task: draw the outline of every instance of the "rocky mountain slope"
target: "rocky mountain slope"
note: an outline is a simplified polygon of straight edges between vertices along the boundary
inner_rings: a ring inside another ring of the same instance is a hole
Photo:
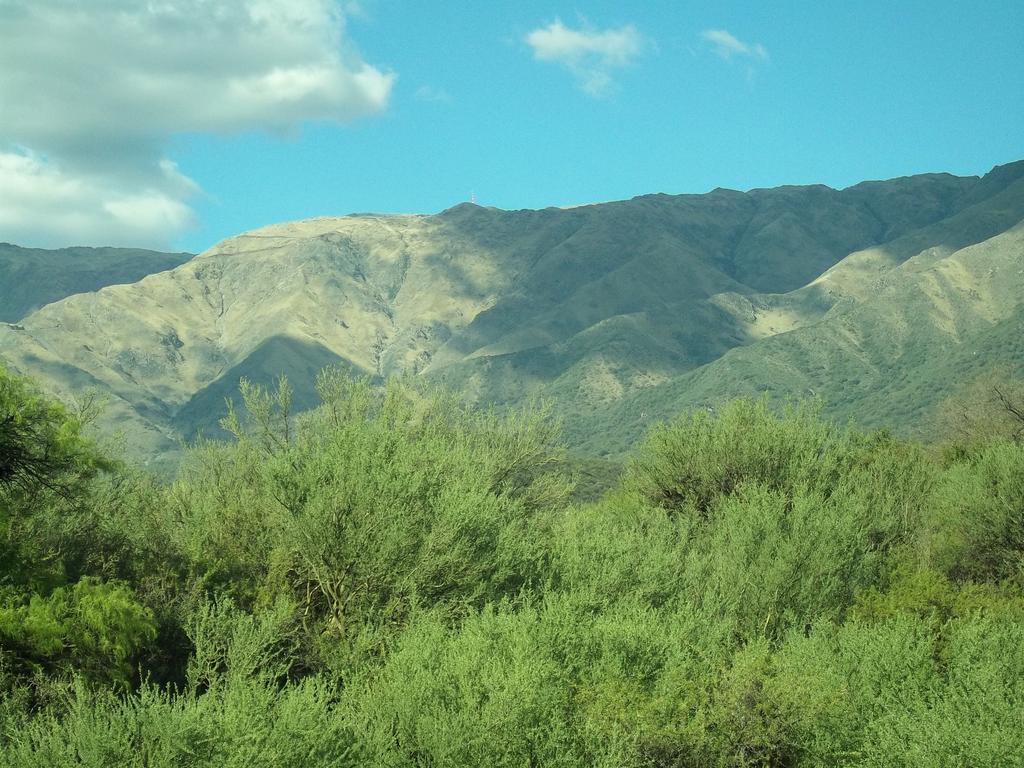
[[[568,209],[508,211],[463,204],[435,216],[354,215],[272,225],[228,239],[172,270],[54,302],[23,319],[17,328],[0,328],[0,358],[67,396],[89,385],[109,394],[108,419],[125,429],[133,454],[151,458],[173,450],[176,440],[213,428],[241,375],[265,381],[287,372],[302,406],[313,402],[312,375],[326,364],[342,364],[375,376],[410,374],[455,388],[479,403],[514,404],[536,394],[553,398],[564,413],[572,443],[592,454],[620,451],[651,422],[682,406],[707,404],[729,395],[768,390],[779,397],[820,394],[834,414],[865,413],[870,421],[904,426],[952,385],[982,345],[985,358],[1022,359],[1018,342],[1024,292],[1020,223],[1024,218],[1024,163],[1015,163],[978,178],[934,174],[860,184],[841,191],[819,186],[673,196],[659,195]]]
[[[94,291],[108,285],[135,282],[147,275],[176,267],[191,258],[191,253],[165,253],[140,249],[79,247],[54,250],[22,248],[8,243],[0,243],[0,322],[14,323],[35,309],[73,294]]]

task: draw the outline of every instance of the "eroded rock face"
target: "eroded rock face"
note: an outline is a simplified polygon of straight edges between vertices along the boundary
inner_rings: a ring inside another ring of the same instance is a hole
[[[287,372],[301,406],[314,403],[312,376],[325,365],[342,364],[376,377],[403,374],[431,377],[481,402],[513,404],[538,393],[554,398],[567,415],[574,439],[597,451],[599,445],[586,436],[588,411],[622,408],[625,436],[644,422],[630,411],[635,399],[672,391],[643,410],[645,420],[679,400],[678,383],[700,374],[723,390],[747,391],[761,374],[770,381],[773,365],[744,369],[744,388],[713,371],[732,365],[730,349],[772,360],[774,339],[807,335],[824,322],[867,327],[899,314],[870,308],[880,295],[899,303],[902,291],[930,269],[958,285],[949,259],[959,252],[971,277],[960,281],[979,297],[970,307],[946,301],[945,313],[979,315],[979,301],[992,323],[1008,316],[1024,292],[990,288],[997,276],[975,270],[971,246],[990,241],[993,254],[1017,247],[1013,238],[997,240],[1024,217],[1024,164],[1015,164],[980,179],[932,175],[863,184],[839,191],[820,186],[676,196],[658,195],[571,209],[505,211],[464,204],[434,216],[396,215],[328,217],[268,226],[228,239],[173,269],[50,303],[11,327],[0,327],[0,357],[62,395],[90,385],[110,395],[108,419],[127,431],[132,452],[145,459],[173,449],[177,438],[213,428],[241,376],[266,381]],[[849,338],[838,331],[815,344]],[[946,294],[936,289],[929,294],[938,303]],[[849,311],[863,304],[867,318]]]

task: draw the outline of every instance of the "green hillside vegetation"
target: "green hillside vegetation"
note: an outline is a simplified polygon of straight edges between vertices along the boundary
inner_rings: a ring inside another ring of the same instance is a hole
[[[336,367],[316,378],[319,408],[298,414],[288,381],[270,389],[247,383],[223,424],[226,441],[200,440],[187,450],[175,481],[165,484],[116,460],[90,437],[89,415],[45,399],[23,378],[0,375],[0,764],[22,766],[727,766],[1024,765],[1024,446],[1009,432],[969,433],[954,444],[928,447],[883,433],[838,426],[807,404],[777,414],[763,398],[685,412],[648,432],[612,489],[595,501],[573,502],[573,474],[551,413],[538,406],[497,414],[469,410],[454,399],[395,382],[380,386]],[[1014,423],[1015,411],[981,399],[965,424]]]
[[[104,425],[122,432],[131,453],[153,466],[174,467],[183,440],[224,435],[217,425],[243,377],[268,385],[283,372],[295,383],[294,406],[300,410],[317,404],[312,378],[325,365],[339,365],[382,382],[390,376],[413,377],[457,393],[471,404],[516,409],[538,396],[557,405],[573,453],[619,461],[654,422],[684,410],[766,392],[774,401],[820,397],[826,416],[919,437],[922,425],[963,378],[994,364],[1019,364],[1024,275],[1021,271],[1024,161],[996,168],[982,178],[933,174],[863,183],[839,191],[821,185],[738,191],[719,189],[703,195],[648,195],[624,201],[562,209],[508,211],[463,204],[436,215],[354,215],[275,224],[227,239],[178,267],[140,280],[54,301],[0,331],[0,360],[65,400],[91,388],[107,398]]]
[[[74,294],[95,291],[108,285],[135,282],[150,274],[174,268],[191,258],[191,253],[165,253],[140,249],[79,247],[54,250],[22,248],[8,243],[0,243],[0,322],[16,324],[23,317],[36,309]]]

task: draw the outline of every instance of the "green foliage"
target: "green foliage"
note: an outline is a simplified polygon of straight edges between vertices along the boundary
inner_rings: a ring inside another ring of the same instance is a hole
[[[931,521],[933,558],[938,567],[955,578],[994,580],[1024,576],[1024,445],[995,443],[949,468],[935,494]]]
[[[1024,442],[1024,383],[1008,367],[998,367],[984,372],[939,405],[937,420],[941,432],[968,446],[995,441]]]
[[[541,530],[546,537],[548,554],[547,569],[550,588],[573,595],[575,600],[593,606],[595,610],[607,608],[626,598],[634,598],[658,607],[676,598],[682,590],[686,553],[689,549],[692,525],[690,520],[667,514],[664,510],[645,504],[631,495],[618,491],[594,505],[552,511]]]
[[[651,503],[671,511],[707,517],[714,501],[751,482],[789,494],[799,489],[830,495],[835,489],[851,484],[852,474],[874,474],[871,464],[883,458],[891,462],[897,443],[883,433],[865,435],[821,421],[815,408],[806,404],[789,409],[782,417],[773,412],[766,401],[737,400],[724,405],[719,413],[701,411],[685,414],[669,423],[655,427],[629,463],[623,484]],[[913,481],[915,472],[900,481]]]
[[[86,407],[82,413],[74,414],[58,402],[44,397],[26,380],[13,376],[0,367],[0,585],[20,589],[51,589],[65,581],[67,553],[80,551],[69,542],[88,526],[74,523],[83,510],[82,498],[99,472],[113,467],[84,432],[91,415],[91,407]]]
[[[136,553],[122,543],[127,520],[110,514],[124,499],[123,484],[109,479],[117,464],[106,458],[85,431],[94,410],[89,405],[75,413],[40,394],[30,383],[0,370],[0,657],[12,691],[33,691],[28,700],[39,700],[69,675],[77,672],[91,681],[124,687],[134,678],[136,661],[156,636],[152,612],[138,600],[133,587],[119,578],[128,575],[117,563],[133,559]],[[35,676],[31,689],[24,687]]]
[[[773,691],[794,711],[794,736],[800,747],[800,765],[1022,765],[1019,714],[1024,688],[1024,672],[1019,644],[1023,629],[1020,622],[975,618],[953,621],[946,629],[950,643],[941,661],[935,658],[933,630],[926,621],[905,617],[875,624],[850,622],[841,627],[818,627],[809,637],[795,636],[780,649]]]
[[[190,614],[186,631],[194,649],[187,666],[187,688],[195,694],[233,681],[261,680],[269,684],[287,679],[295,662],[299,644],[296,619],[293,606],[282,600],[268,610],[252,615],[238,609],[228,598],[203,602]]]
[[[747,486],[714,508],[714,522],[696,538],[688,557],[685,579],[689,600],[715,615],[727,618],[740,636],[774,638],[791,626],[802,626],[822,616],[839,620],[859,587],[874,582],[884,562],[884,549],[872,536],[873,530],[867,523],[868,511],[844,498],[826,499],[818,494],[798,494],[790,498],[761,486]],[[883,531],[885,537],[896,535],[891,531]]]
[[[666,515],[690,520],[675,531],[674,561],[659,578],[664,585],[672,572],[676,592],[713,615],[729,619],[739,636],[774,638],[791,626],[801,626],[823,616],[840,620],[859,589],[876,582],[886,571],[891,552],[910,541],[935,474],[918,450],[881,434],[865,435],[819,422],[810,408],[797,408],[782,418],[772,413],[765,402],[736,401],[717,414],[693,413],[653,432],[630,465],[624,480],[625,495],[634,500],[623,509],[654,507]]]
[[[762,400],[684,416],[652,432],[617,485],[593,502],[576,501],[555,418],[539,406],[508,416],[474,413],[448,399],[394,381],[382,388],[333,370],[318,379],[322,407],[294,415],[287,381],[271,391],[243,383],[243,407],[224,420],[232,442],[202,441],[191,449],[174,484],[163,486],[132,470],[84,471],[59,493],[46,487],[7,521],[5,579],[0,591],[0,764],[15,766],[346,766],[855,766],[1024,764],[1024,593],[1022,585],[1024,458],[1020,445],[998,440],[941,457],[883,433],[866,434],[821,422],[813,408],[798,407],[778,416]]]
[[[523,612],[489,611],[468,618],[458,633],[449,633],[435,617],[425,617],[411,626],[379,675],[366,681],[354,694],[355,719],[367,735],[368,745],[377,762],[399,765],[441,764],[454,766],[552,764],[561,757],[566,765],[584,765],[577,755],[571,720],[571,697],[566,670],[552,654],[545,635],[556,629],[549,622],[541,623],[532,609]]]
[[[628,466],[625,484],[648,501],[671,511],[691,511],[705,517],[717,497],[728,495],[745,482],[757,482],[788,489],[809,481],[805,470],[816,470],[817,459],[831,460],[824,454],[835,440],[833,430],[815,420],[809,411],[802,411],[785,420],[775,417],[765,401],[737,401],[726,406],[720,414],[699,411],[681,416],[673,422],[655,427]]]
[[[23,660],[53,669],[68,668],[79,670],[93,680],[124,685],[130,681],[133,671],[131,663],[145,645],[155,639],[155,627],[151,612],[137,601],[124,584],[103,583],[92,577],[84,577],[69,587],[59,587],[47,596],[32,595],[27,603],[0,605],[0,639],[9,652]]]
[[[66,495],[71,494],[75,487],[101,469],[109,466],[82,431],[88,417],[73,414],[57,401],[41,396],[27,380],[12,376],[0,366],[0,498],[9,501],[17,494],[33,495],[46,491]]]
[[[529,532],[538,511],[565,501],[571,490],[556,441],[557,429],[546,410],[536,409],[507,417],[472,414],[445,397],[422,395],[394,381],[382,389],[338,371],[327,371],[317,380],[323,406],[294,419],[286,380],[273,393],[243,382],[244,413],[230,412],[223,426],[236,437],[233,445],[205,443],[193,450],[169,495],[169,507],[163,525],[171,542],[185,555],[187,577],[204,589],[230,596],[244,607],[267,606],[284,597],[295,603],[306,633],[325,659],[344,668],[350,655],[371,652],[399,628],[415,605],[442,606],[453,615],[521,590],[535,580],[542,553]]]
[[[1024,593],[1011,583],[968,582],[958,583],[930,568],[916,568],[902,561],[898,570],[892,577],[886,589],[873,585],[858,594],[853,612],[857,617],[871,621],[883,621],[903,615],[912,615],[931,622],[938,631],[950,620],[968,618],[978,615],[1006,618],[1017,621],[1024,620]]]
[[[230,684],[199,696],[167,693],[145,684],[133,697],[120,698],[103,691],[92,691],[80,684],[73,690],[64,715],[43,714],[14,731],[0,747],[0,758],[10,768],[105,768],[109,766],[144,767],[198,766],[243,768],[296,768],[359,765],[357,736],[335,715],[335,692],[318,679],[282,687],[251,681]]]

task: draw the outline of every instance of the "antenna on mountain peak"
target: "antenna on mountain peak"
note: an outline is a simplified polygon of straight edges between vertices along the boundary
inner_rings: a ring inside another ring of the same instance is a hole
[[[476,198],[475,191],[471,190],[470,197],[470,201],[472,204],[476,204]]]

